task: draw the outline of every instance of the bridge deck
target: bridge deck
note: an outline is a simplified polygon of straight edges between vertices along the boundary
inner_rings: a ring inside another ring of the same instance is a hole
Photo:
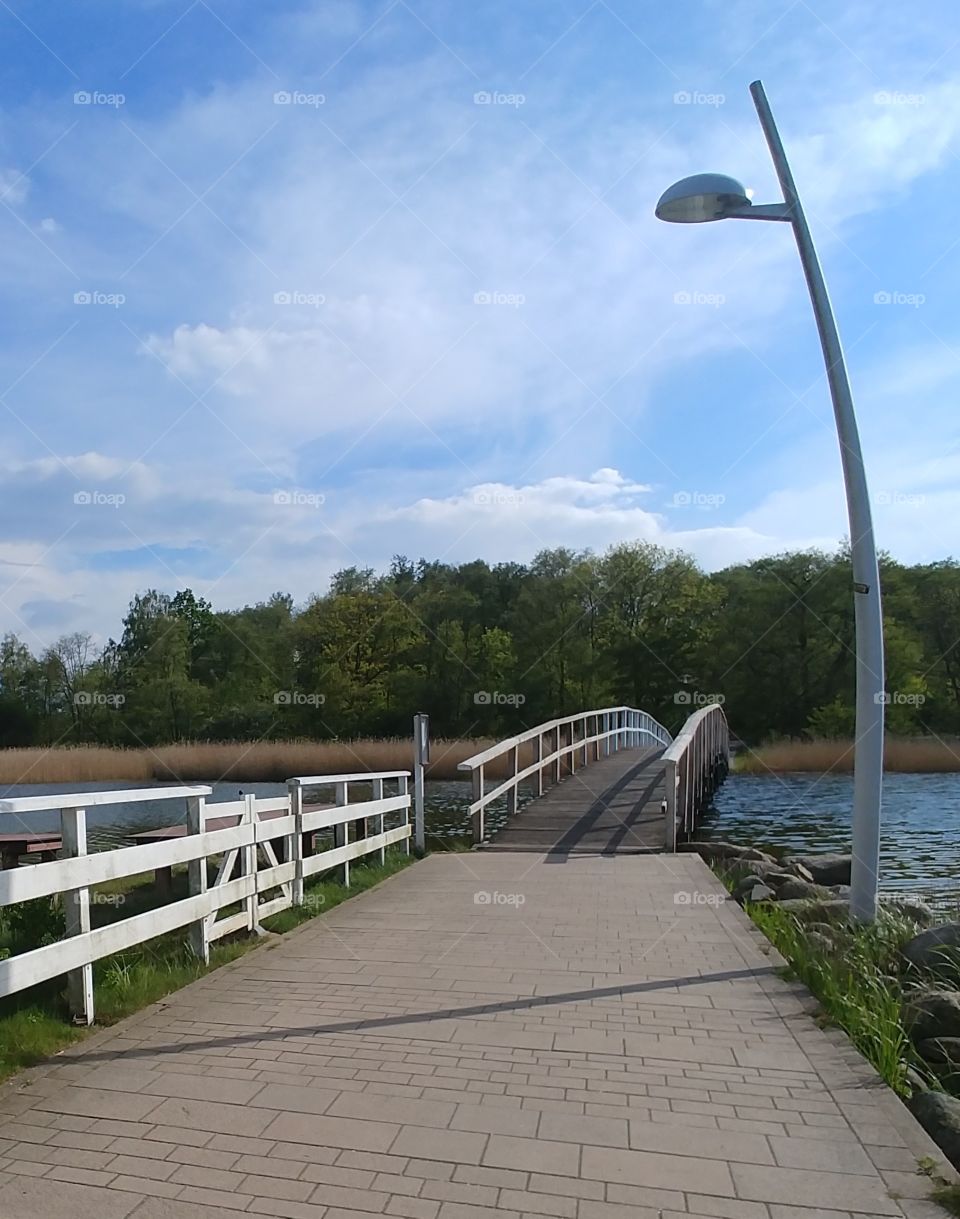
[[[568,777],[521,810],[490,842],[486,849],[547,852],[553,857],[563,857],[575,853],[605,854],[649,852],[664,849],[664,821],[660,806],[665,794],[662,750],[635,749],[618,752],[591,764]]]
[[[370,1219],[372,1214],[420,1219],[477,1219],[496,1210],[503,1219],[682,1219],[686,1216],[756,1219],[864,1219],[868,1216],[931,1216],[915,1157],[940,1155],[841,1034],[819,1027],[805,989],[777,977],[775,955],[697,856],[489,853],[435,855],[273,944],[261,948],[0,1089],[0,1217],[12,1219],[230,1219],[238,1213],[305,1219]]]

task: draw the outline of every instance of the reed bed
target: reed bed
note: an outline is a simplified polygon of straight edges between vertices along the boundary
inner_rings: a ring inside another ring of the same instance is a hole
[[[737,772],[755,774],[796,771],[825,773],[829,771],[839,773],[852,771],[854,756],[853,741],[843,739],[816,739],[807,741],[787,740],[740,751],[736,756],[734,768]],[[884,767],[886,771],[906,773],[960,772],[960,739],[906,738],[887,737],[885,745]]]
[[[0,784],[60,784],[96,782],[185,782],[204,781],[281,782],[292,776],[410,769],[412,765],[412,741],[406,738],[319,742],[306,740],[246,742],[238,741],[181,743],[149,749],[129,749],[88,745],[23,748],[0,750]],[[457,770],[458,763],[495,743],[490,739],[433,740],[428,779],[462,779],[468,776]],[[506,776],[505,762],[487,769],[490,779]]]

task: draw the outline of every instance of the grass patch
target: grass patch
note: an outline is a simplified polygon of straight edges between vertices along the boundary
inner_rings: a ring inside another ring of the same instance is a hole
[[[956,1216],[960,1216],[960,1185],[952,1184],[941,1184],[934,1187],[931,1198],[950,1214]]]
[[[94,1029],[109,1026],[237,958],[263,942],[258,935],[229,937],[211,947],[209,966],[205,966],[190,953],[185,930],[152,940],[132,950],[94,963],[94,989],[97,1019]],[[0,1079],[40,1062],[86,1036],[91,1031],[71,1024],[65,996],[65,980],[61,978],[0,1001]],[[352,866],[350,888],[335,879],[315,878],[306,882],[303,906],[276,913],[262,923],[267,930],[281,934],[317,916],[407,867],[414,859],[401,850],[388,851],[385,862]],[[124,892],[123,918],[157,904],[155,892],[151,902],[148,885],[130,886],[128,881],[116,882],[116,891]],[[94,912],[118,914],[117,908],[93,906]],[[175,874],[173,901],[185,879]]]
[[[815,739],[811,740],[786,740],[762,745],[754,749],[742,749],[735,755],[733,768],[737,773],[754,774],[797,771],[825,773],[830,772],[853,772],[854,742],[846,739]],[[960,740],[953,738],[943,739],[886,737],[884,752],[884,769],[888,772],[913,773],[960,772]]]

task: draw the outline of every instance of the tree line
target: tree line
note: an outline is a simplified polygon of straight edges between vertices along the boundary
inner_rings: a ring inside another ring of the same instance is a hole
[[[0,641],[0,746],[94,743],[137,746],[194,740],[328,738],[408,735],[413,712],[429,711],[436,736],[504,735],[568,712],[614,704],[642,706],[675,730],[691,709],[708,701],[723,701],[734,733],[752,744],[777,737],[845,736],[853,733],[854,643],[851,564],[848,551],[787,553],[707,574],[686,554],[643,543],[616,545],[604,554],[545,549],[528,564],[472,562],[454,565],[396,556],[386,573],[352,567],[336,573],[327,591],[298,606],[284,592],[240,609],[218,610],[190,590],[138,592],[131,602],[120,637],[99,648],[88,634],[69,634],[36,655],[12,633]],[[906,567],[885,556],[881,562],[886,631],[888,726],[896,734],[960,734],[960,567],[955,560]]]

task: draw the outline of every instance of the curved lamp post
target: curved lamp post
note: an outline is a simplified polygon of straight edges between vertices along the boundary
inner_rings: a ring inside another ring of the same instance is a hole
[[[699,174],[678,182],[664,193],[656,206],[656,217],[669,222],[694,223],[730,218],[786,221],[792,225],[819,333],[834,410],[844,476],[852,554],[856,644],[856,712],[852,830],[851,916],[865,922],[876,916],[885,703],[883,633],[878,564],[866,478],[853,402],[837,328],[819,261],[782,144],[762,84],[756,80],[750,89],[782,190],[784,202],[753,206],[740,182],[720,174]]]

